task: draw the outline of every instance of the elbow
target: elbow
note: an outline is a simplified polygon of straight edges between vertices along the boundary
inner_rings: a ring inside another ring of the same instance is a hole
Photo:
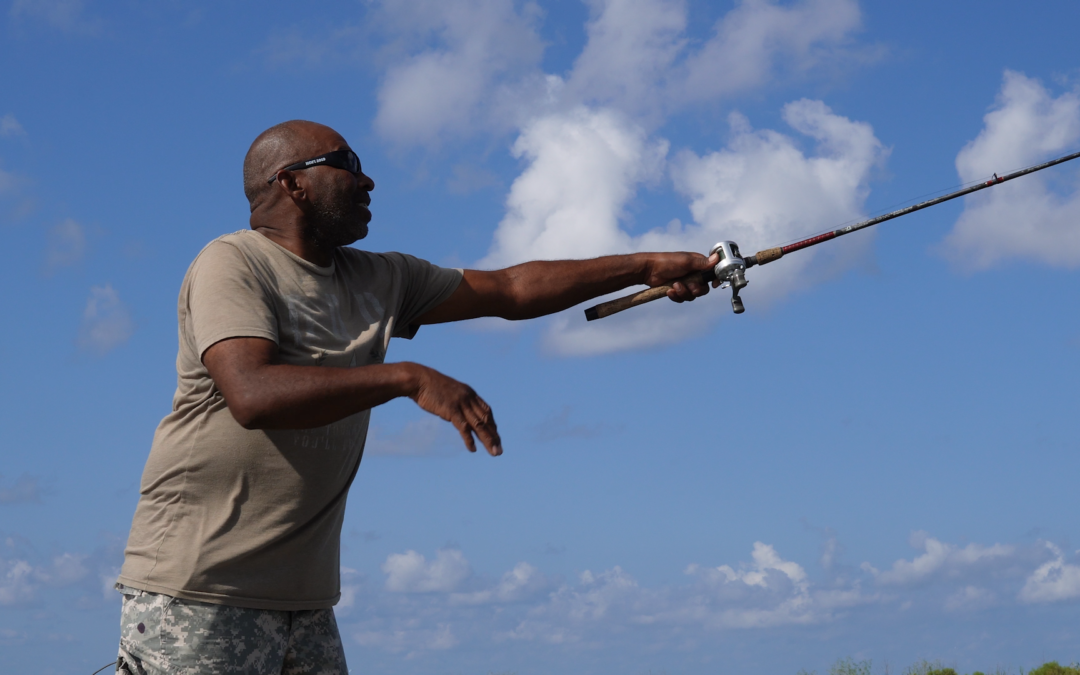
[[[226,404],[235,421],[246,430],[255,430],[267,428],[266,417],[259,404],[252,396],[234,395],[225,398]]]

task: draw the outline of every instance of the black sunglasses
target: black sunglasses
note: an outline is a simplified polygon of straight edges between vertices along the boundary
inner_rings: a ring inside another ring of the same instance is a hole
[[[314,158],[298,162],[282,168],[278,171],[289,171],[306,169],[316,166],[324,165],[346,170],[354,174],[361,174],[361,164],[358,156],[351,150],[339,150],[323,154]],[[277,172],[267,180],[268,185],[277,179]]]

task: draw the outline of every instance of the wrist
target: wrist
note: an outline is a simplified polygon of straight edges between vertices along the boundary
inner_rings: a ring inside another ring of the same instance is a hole
[[[631,268],[633,276],[633,285],[648,285],[649,281],[652,277],[652,257],[647,253],[635,253],[629,255]]]
[[[422,365],[412,362],[402,362],[395,364],[397,373],[397,395],[415,399],[421,389],[427,369]]]

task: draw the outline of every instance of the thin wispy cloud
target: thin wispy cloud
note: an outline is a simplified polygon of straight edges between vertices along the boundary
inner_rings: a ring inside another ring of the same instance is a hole
[[[15,20],[35,20],[65,33],[91,35],[98,34],[104,25],[100,19],[86,15],[84,0],[14,0],[9,11],[10,17]]]
[[[494,127],[506,131],[522,101],[523,89],[534,93],[544,46],[535,28],[540,12],[534,3],[515,3],[510,0],[407,1],[379,3],[375,13],[379,23],[405,40],[425,44],[421,50],[405,55],[388,66],[378,96],[379,108],[373,126],[383,137],[398,145],[439,145],[448,138],[463,137],[482,130],[490,131]]]
[[[432,417],[427,417],[407,423],[397,431],[389,431],[378,425],[372,426],[365,445],[365,455],[392,456],[452,456],[464,450],[463,442],[453,426],[443,420]]]
[[[0,559],[0,606],[22,606],[31,604],[37,600],[39,590],[43,587],[57,588],[73,585],[87,578],[90,572],[86,564],[88,556],[69,553],[65,553],[54,557],[48,563],[37,565],[26,559]]]
[[[0,504],[13,504],[37,502],[41,502],[42,490],[39,479],[28,474],[24,474],[9,485],[0,474]]]
[[[85,257],[88,246],[86,228],[73,219],[67,218],[59,223],[49,230],[47,247],[45,257],[45,274],[53,274],[61,268],[73,265],[81,261]]]
[[[101,356],[123,344],[130,338],[134,331],[134,324],[130,311],[110,284],[92,287],[84,311],[78,339],[80,349],[96,355]]]
[[[12,113],[8,113],[0,117],[0,138],[25,137],[27,135],[25,130]]]
[[[603,427],[600,423],[585,424],[572,421],[573,410],[571,406],[564,406],[558,411],[548,416],[533,428],[536,440],[543,442],[549,442],[572,438],[579,438],[583,439],[596,437],[603,431]]]

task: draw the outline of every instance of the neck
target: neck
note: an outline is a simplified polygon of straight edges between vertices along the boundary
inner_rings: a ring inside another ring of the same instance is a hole
[[[257,212],[252,214],[251,221],[251,228],[292,253],[305,260],[321,267],[327,267],[331,265],[335,247],[321,246],[305,236],[304,223],[299,219],[288,219],[272,222],[268,219],[260,217]]]

